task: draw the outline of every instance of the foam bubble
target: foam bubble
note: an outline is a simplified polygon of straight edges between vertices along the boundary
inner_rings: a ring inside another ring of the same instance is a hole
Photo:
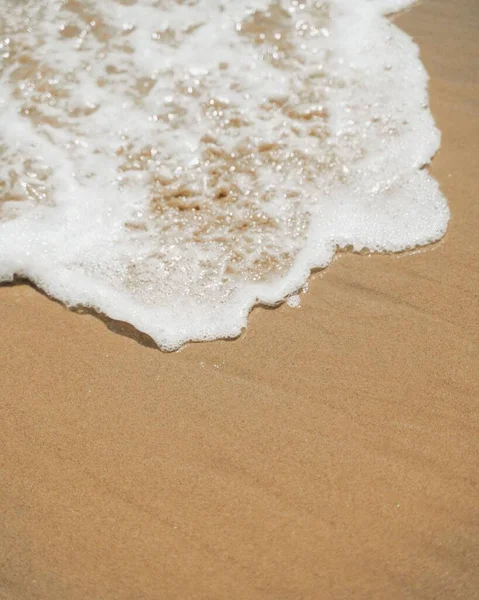
[[[253,304],[276,304],[306,285],[311,268],[327,266],[338,248],[398,251],[435,241],[444,234],[449,216],[446,201],[425,167],[438,148],[439,136],[427,106],[427,77],[412,39],[387,21],[385,14],[410,4],[405,0],[252,0],[236,3],[213,0],[170,1],[158,0],[0,0],[4,20],[0,27],[1,72],[0,77],[0,280],[10,280],[16,275],[25,276],[68,305],[87,305],[150,334],[163,349],[172,350],[188,341],[238,336]]]
[[[299,294],[295,294],[288,296],[286,299],[286,303],[289,307],[294,308],[299,308],[301,304],[301,299]]]

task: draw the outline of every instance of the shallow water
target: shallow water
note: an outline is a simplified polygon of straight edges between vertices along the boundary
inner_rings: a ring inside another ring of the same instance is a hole
[[[438,148],[439,136],[427,106],[427,77],[411,39],[387,21],[384,15],[409,3],[398,1],[363,0],[222,2],[209,0],[171,1],[152,0],[26,1],[1,0],[0,145],[0,280],[11,280],[15,274],[27,277],[67,304],[90,306],[150,334],[163,349],[175,349],[187,341],[237,336],[245,325],[248,312],[255,303],[275,304],[304,286],[311,268],[326,266],[338,248],[397,251],[438,240],[444,233],[449,215],[446,201],[424,167]]]

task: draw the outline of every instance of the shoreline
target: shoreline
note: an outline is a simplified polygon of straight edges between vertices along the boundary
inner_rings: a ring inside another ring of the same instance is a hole
[[[111,330],[101,318],[68,310],[26,284],[0,286],[1,331],[0,470],[0,598],[7,600],[40,599],[272,598],[438,599],[471,600],[479,588],[478,466],[477,405],[479,394],[477,231],[479,220],[477,196],[479,120],[477,109],[479,6],[472,0],[453,6],[446,0],[427,0],[393,18],[418,44],[428,73],[431,108],[443,141],[430,169],[448,199],[452,215],[445,238],[430,248],[395,256],[342,254],[326,269],[311,276],[308,293],[301,295],[301,308],[253,309],[245,333],[238,339],[187,344],[180,352],[165,353]]]

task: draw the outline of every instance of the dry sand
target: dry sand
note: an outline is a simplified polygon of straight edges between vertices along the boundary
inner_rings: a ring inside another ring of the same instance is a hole
[[[237,341],[192,345],[170,356],[108,329],[97,317],[72,313],[26,285],[0,287],[1,334],[0,367],[0,599],[256,599],[479,599],[478,378],[479,76],[479,3],[475,0],[429,0],[396,20],[421,44],[423,58],[431,74],[432,109],[443,132],[443,146],[432,167],[450,201],[453,217],[446,239],[432,249],[407,256],[343,256],[325,273],[315,276],[300,309],[254,310],[245,337]]]

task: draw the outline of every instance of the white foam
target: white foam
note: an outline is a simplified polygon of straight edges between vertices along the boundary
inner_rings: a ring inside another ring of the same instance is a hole
[[[292,294],[286,298],[286,303],[289,307],[294,308],[299,308],[301,304],[301,299],[299,294]]]
[[[247,1],[195,0],[186,3],[160,0],[25,0],[0,0],[3,18],[0,33],[2,68],[0,78],[0,280],[10,280],[16,275],[27,277],[67,305],[87,305],[150,334],[163,349],[172,350],[188,341],[238,336],[252,306],[258,303],[275,304],[305,286],[311,269],[328,265],[337,248],[398,251],[435,241],[444,234],[449,216],[447,204],[431,176],[423,168],[439,147],[439,136],[427,106],[427,77],[413,41],[384,17],[410,3],[406,0]]]

